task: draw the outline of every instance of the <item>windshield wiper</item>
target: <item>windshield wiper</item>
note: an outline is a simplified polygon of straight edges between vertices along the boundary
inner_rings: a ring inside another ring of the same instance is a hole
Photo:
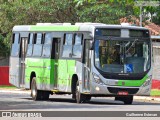
[[[129,47],[127,51],[124,52],[127,53],[135,44],[138,39],[135,39],[131,46]]]

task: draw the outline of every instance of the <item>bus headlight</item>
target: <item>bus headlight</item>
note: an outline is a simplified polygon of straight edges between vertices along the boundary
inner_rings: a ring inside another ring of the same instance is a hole
[[[151,84],[152,76],[149,76],[142,86],[143,87],[145,87]]]
[[[99,76],[97,74],[93,73],[94,82],[98,83],[96,84],[104,85],[104,84],[101,80]]]

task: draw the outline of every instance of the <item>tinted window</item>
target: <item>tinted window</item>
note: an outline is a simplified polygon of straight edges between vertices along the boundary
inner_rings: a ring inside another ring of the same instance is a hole
[[[51,49],[51,45],[44,45],[43,47],[43,51],[42,56],[45,57],[50,57]]]
[[[132,30],[128,31],[130,32],[130,37],[149,37],[149,31],[147,30]]]
[[[19,54],[19,44],[12,44],[12,47],[11,56],[18,56]]]
[[[82,34],[76,34],[75,37],[75,45],[81,45],[82,43]]]
[[[83,35],[78,33],[79,34],[66,34],[65,37],[64,44],[62,50],[62,57],[68,58],[66,57],[71,58],[81,58],[82,54],[82,45]]]
[[[13,42],[11,52],[11,56],[18,56],[19,54],[19,44],[20,46],[19,41],[20,37],[19,33],[15,33],[17,34],[14,34]]]
[[[18,44],[19,42],[19,36],[20,38],[19,33],[16,33],[14,36],[13,44],[14,42],[14,44]]]
[[[34,45],[28,44],[27,55],[28,56],[32,56],[32,52],[33,46]]]
[[[119,29],[108,29],[100,28],[95,30],[95,35],[102,36],[113,36],[120,37],[121,35],[121,30]]]
[[[62,57],[68,57],[68,58],[72,56],[72,45],[64,45],[63,48]]]
[[[37,33],[36,44],[41,44],[42,38],[42,33]]]
[[[46,33],[45,36],[45,44],[51,44],[52,42],[51,33]]]
[[[75,58],[81,58],[82,49],[82,45],[74,45],[73,48],[73,52],[72,57]]]
[[[73,35],[74,34],[66,34],[65,37],[65,45],[72,45]]]
[[[33,56],[40,57],[42,52],[42,45],[41,44],[37,45],[38,44],[34,44],[33,52]]]
[[[32,44],[33,42],[33,38],[34,34],[32,33],[31,32],[29,39],[28,44]]]

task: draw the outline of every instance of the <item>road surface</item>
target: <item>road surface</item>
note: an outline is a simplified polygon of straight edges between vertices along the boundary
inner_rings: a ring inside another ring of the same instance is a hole
[[[104,97],[92,98],[90,102],[88,103],[77,104],[72,100],[70,95],[50,95],[50,99],[46,101],[33,101],[28,93],[16,93],[4,92],[6,93],[0,92],[0,110],[30,110],[35,111],[33,110],[40,111],[160,111],[160,102],[153,101],[141,100],[134,99],[133,104],[131,105],[124,105],[123,102],[119,101],[114,101],[114,98]]]

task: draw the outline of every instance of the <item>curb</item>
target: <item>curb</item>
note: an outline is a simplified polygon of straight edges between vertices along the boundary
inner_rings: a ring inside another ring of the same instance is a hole
[[[134,99],[141,100],[154,101],[160,102],[160,96],[159,98],[155,97],[147,96],[134,96]]]
[[[16,89],[0,89],[0,93],[12,93],[25,94],[30,94],[31,93],[30,90]]]

